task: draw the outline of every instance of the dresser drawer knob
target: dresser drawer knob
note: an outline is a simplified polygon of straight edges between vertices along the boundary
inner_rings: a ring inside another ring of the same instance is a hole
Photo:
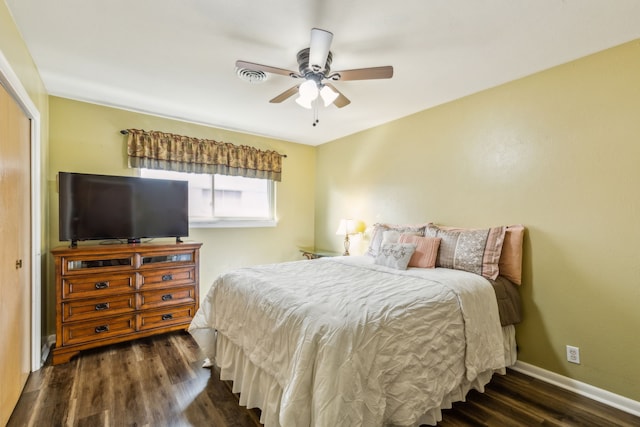
[[[107,281],[104,281],[100,282],[96,282],[95,285],[95,289],[105,289],[109,287],[109,282]]]
[[[161,319],[164,321],[173,319],[173,315],[171,314],[165,314],[163,315],[162,315]]]
[[[162,276],[162,281],[168,281],[173,280],[173,278],[172,274],[166,274]]]
[[[162,295],[161,299],[163,300],[161,301],[169,301],[173,299],[173,298],[172,294],[164,294],[166,295]]]
[[[109,326],[107,325],[102,325],[95,328],[95,333],[99,333],[108,332],[109,330]]]
[[[109,303],[100,303],[95,305],[95,310],[98,311],[109,309]]]

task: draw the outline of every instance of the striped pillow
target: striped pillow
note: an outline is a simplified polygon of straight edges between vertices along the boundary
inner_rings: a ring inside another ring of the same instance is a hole
[[[495,280],[499,273],[499,262],[505,235],[506,227],[502,226],[485,229],[445,230],[434,225],[428,225],[425,231],[425,236],[437,237],[441,239],[436,266],[467,271],[481,275],[486,278]]]
[[[423,237],[407,234],[401,234],[399,241],[401,243],[412,243],[416,245],[415,251],[408,263],[408,267],[429,268],[434,268],[436,263],[437,256],[441,238],[437,237]]]

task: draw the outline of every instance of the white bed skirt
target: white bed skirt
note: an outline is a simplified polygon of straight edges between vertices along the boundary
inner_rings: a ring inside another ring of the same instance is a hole
[[[229,380],[233,382],[233,393],[240,393],[239,404],[248,408],[259,408],[261,412],[261,422],[267,427],[280,427],[279,414],[282,389],[275,379],[249,361],[237,347],[223,336],[215,334],[212,330],[198,330],[193,336],[208,357],[220,368],[222,380]],[[414,426],[418,426],[422,424],[435,425],[442,420],[442,409],[450,409],[454,402],[463,401],[467,393],[473,388],[484,393],[484,387],[490,380],[494,373],[505,374],[506,369],[491,370],[482,372],[472,381],[465,380],[448,395],[444,397],[439,408],[435,408],[424,414]],[[506,366],[512,366],[517,361],[517,354],[514,325],[502,327],[504,342],[504,347]]]

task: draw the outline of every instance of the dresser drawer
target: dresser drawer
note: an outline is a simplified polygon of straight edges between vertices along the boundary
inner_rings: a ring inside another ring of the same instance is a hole
[[[138,309],[143,310],[169,306],[174,306],[178,305],[195,303],[195,286],[189,286],[187,287],[181,287],[149,291],[143,291],[138,293]]]
[[[89,276],[67,277],[62,278],[62,299],[77,298],[89,298],[115,294],[121,294],[127,292],[133,292],[135,289],[135,273],[129,273],[125,274],[97,275]]]
[[[61,271],[63,275],[81,274],[117,272],[118,271],[132,270],[135,266],[136,258],[134,254],[129,251],[128,252],[118,253],[99,254],[84,256],[78,256],[74,255],[61,257],[60,261]]]
[[[135,315],[120,316],[76,323],[62,324],[62,340],[63,345],[81,344],[136,332]]]
[[[173,325],[182,324],[188,325],[191,321],[195,313],[195,305],[189,305],[191,306],[170,307],[163,310],[157,310],[140,313],[138,316],[138,331],[164,327]]]
[[[141,281],[140,289],[147,290],[163,287],[168,287],[186,285],[194,285],[196,281],[195,278],[195,271],[194,267],[186,267],[188,268],[174,269],[165,269],[145,271],[140,271]]]
[[[135,294],[124,294],[126,295],[110,296],[102,298],[95,298],[83,300],[72,300],[62,303],[62,321],[65,322],[90,319],[100,317],[123,314],[135,311]]]

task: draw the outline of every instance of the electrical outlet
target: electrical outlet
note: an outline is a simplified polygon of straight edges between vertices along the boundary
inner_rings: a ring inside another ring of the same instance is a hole
[[[580,364],[580,352],[579,347],[578,347],[567,345],[566,347],[567,361],[571,363]]]

